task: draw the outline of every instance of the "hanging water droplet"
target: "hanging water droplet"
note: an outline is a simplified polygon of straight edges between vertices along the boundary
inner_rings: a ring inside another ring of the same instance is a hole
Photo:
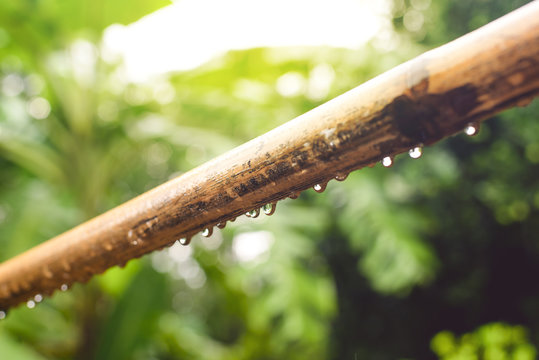
[[[260,210],[261,209],[258,208],[254,209],[246,213],[246,216],[251,218],[255,218],[259,216],[260,212]]]
[[[43,296],[40,294],[36,294],[34,297],[34,301],[37,303],[41,302],[43,300]]]
[[[211,228],[206,228],[202,231],[201,235],[205,237],[210,237],[212,235],[213,231],[213,229]]]
[[[276,209],[276,203],[268,203],[263,206],[263,210],[264,214],[269,216],[270,215],[274,214]]]
[[[28,300],[27,302],[27,306],[29,309],[33,309],[35,306],[36,305],[34,301],[32,300]]]
[[[191,238],[189,237],[183,237],[178,240],[180,244],[186,246],[190,244],[191,240]]]
[[[480,123],[469,123],[464,130],[465,134],[469,136],[474,136],[478,134],[480,125],[478,124]]]
[[[0,310],[0,320],[1,320],[5,319],[7,315],[5,311]]]
[[[317,193],[321,193],[325,191],[327,184],[328,183],[322,183],[320,184],[315,184],[313,187],[313,188]]]
[[[224,229],[226,227],[226,223],[228,222],[225,221],[223,222],[221,222],[217,224],[217,227],[220,229]]]
[[[339,181],[343,181],[348,177],[348,173],[337,173],[335,177],[336,180]]]
[[[68,286],[67,284],[62,284],[60,288],[61,291],[67,291],[69,287]]]
[[[382,159],[382,165],[385,167],[391,167],[393,164],[393,158],[389,156],[387,156]]]
[[[289,194],[289,198],[293,199],[297,199],[299,197],[299,193],[297,192],[292,192]]]
[[[409,150],[409,156],[414,159],[417,159],[421,157],[422,155],[422,148],[421,146],[417,146],[412,149]]]

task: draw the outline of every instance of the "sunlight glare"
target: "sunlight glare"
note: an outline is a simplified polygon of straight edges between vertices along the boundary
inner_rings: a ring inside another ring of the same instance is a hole
[[[387,0],[377,1],[375,6],[369,0],[336,0],[331,2],[319,0],[297,0],[293,1],[279,0],[232,0],[228,1],[212,0],[181,0],[155,12],[128,26],[112,25],[105,30],[102,52],[107,59],[114,59],[115,52],[123,57],[125,64],[127,77],[132,81],[144,81],[154,76],[169,72],[193,69],[227,51],[260,47],[327,46],[357,49],[373,38],[376,34],[390,26],[389,18],[390,6]]]
[[[268,253],[272,246],[274,241],[273,233],[266,231],[255,231],[251,232],[239,233],[234,237],[232,247],[234,254],[239,261],[244,263],[251,262],[262,262],[268,258],[263,255],[269,255]]]

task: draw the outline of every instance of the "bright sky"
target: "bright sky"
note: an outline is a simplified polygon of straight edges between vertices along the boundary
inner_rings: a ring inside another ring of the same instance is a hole
[[[364,44],[381,31],[389,27],[389,4],[387,0],[185,0],[179,0],[171,5],[155,12],[128,26],[113,25],[106,30],[104,38],[105,49],[123,56],[128,78],[135,81],[142,81],[156,75],[172,71],[192,69],[229,50],[260,47],[301,46],[317,46],[326,45],[336,47],[357,48]]]

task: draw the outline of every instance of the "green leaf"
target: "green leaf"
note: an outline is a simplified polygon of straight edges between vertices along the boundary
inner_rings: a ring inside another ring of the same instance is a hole
[[[2,331],[0,334],[0,347],[3,359],[9,359],[16,360],[20,359],[29,360],[44,360],[45,358],[34,351],[27,345],[23,343],[17,341],[6,333]]]
[[[104,324],[96,351],[96,358],[101,360],[110,359],[116,360],[133,358],[133,354],[139,345],[144,344],[153,335],[158,314],[164,310],[164,300],[168,298],[165,289],[165,280],[163,276],[157,273],[151,267],[143,267],[118,302],[112,313]]]
[[[63,177],[62,171],[59,166],[60,160],[57,154],[48,147],[36,142],[32,142],[19,139],[13,136],[2,136],[0,139],[0,154],[18,165],[39,177],[55,182],[61,181]]]

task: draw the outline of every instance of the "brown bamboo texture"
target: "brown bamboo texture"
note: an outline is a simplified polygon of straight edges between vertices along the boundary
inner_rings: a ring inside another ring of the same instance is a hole
[[[345,175],[352,171],[407,151],[411,148],[434,143],[511,106],[526,104],[539,93],[539,2],[535,1],[475,31],[399,66],[265,134],[205,164],[40,245],[0,265],[0,311],[39,295],[45,295],[75,282],[84,282],[94,275],[165,246],[180,238],[188,238],[205,229],[211,229],[247,212],[288,197],[293,197],[303,190]]]

